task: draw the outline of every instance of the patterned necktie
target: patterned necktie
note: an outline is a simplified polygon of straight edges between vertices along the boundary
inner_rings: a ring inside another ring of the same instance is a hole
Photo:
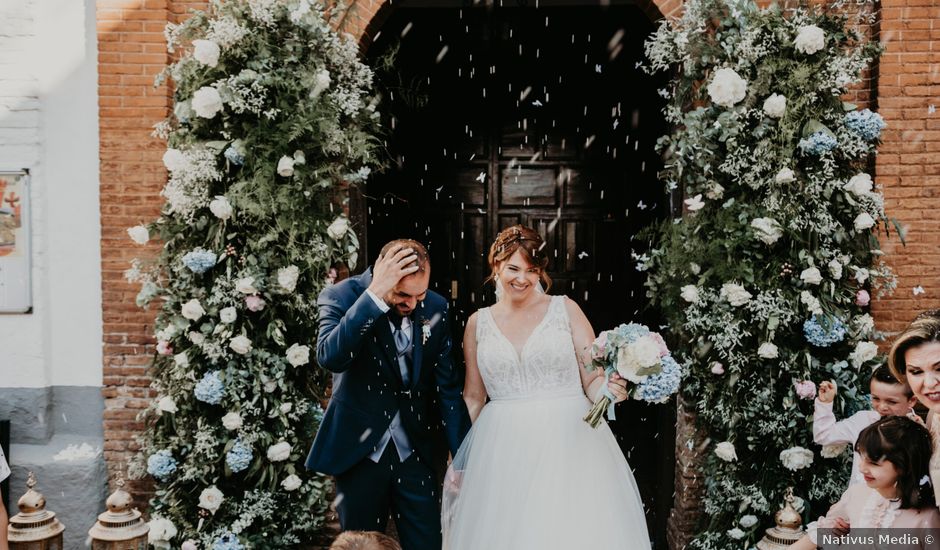
[[[397,358],[401,374],[403,384],[406,388],[410,386],[410,370],[408,362],[411,355],[411,337],[409,331],[403,330],[400,324],[397,324],[393,335],[397,350]]]

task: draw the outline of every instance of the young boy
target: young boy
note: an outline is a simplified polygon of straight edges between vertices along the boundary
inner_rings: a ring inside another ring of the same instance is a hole
[[[0,550],[9,550],[7,529],[8,523],[8,515],[4,507],[3,502],[2,490],[0,490]],[[11,474],[3,452],[2,448],[0,448],[0,482],[4,481]]]
[[[813,426],[813,434],[815,443],[822,445],[846,444],[854,446],[861,431],[884,416],[904,416],[911,412],[916,400],[909,386],[897,380],[891,373],[886,365],[881,365],[873,372],[870,383],[872,409],[860,411],[848,418],[837,422],[832,409],[837,388],[834,380],[820,383],[818,396],[815,402],[815,410]],[[852,470],[849,486],[864,482],[864,476],[859,472],[860,458],[856,452],[853,459]]]

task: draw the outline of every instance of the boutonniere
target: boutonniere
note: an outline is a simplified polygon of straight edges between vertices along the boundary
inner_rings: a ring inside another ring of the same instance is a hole
[[[428,339],[430,338],[431,332],[431,325],[430,320],[426,319],[422,319],[421,322],[422,328],[421,326],[422,334],[422,345],[426,344]]]

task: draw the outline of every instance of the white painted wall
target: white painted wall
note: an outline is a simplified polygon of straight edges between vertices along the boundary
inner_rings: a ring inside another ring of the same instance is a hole
[[[98,199],[98,132],[96,20],[94,0],[5,0],[0,3],[0,168],[29,168],[32,174],[33,314],[0,314],[0,387],[39,387],[55,385],[101,386],[102,374],[102,330],[100,257],[100,223]]]

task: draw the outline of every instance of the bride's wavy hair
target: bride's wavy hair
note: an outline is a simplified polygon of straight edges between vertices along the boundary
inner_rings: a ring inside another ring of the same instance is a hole
[[[517,250],[521,251],[526,260],[532,265],[539,269],[539,278],[546,292],[551,286],[552,282],[546,271],[549,260],[548,256],[544,250],[545,244],[541,236],[533,229],[520,225],[514,225],[501,231],[491,246],[488,255],[488,262],[491,272],[485,282],[490,282],[495,280],[499,265],[508,260]]]
[[[888,461],[894,465],[898,473],[897,486],[900,508],[908,508],[921,509],[935,506],[934,492],[929,480],[929,463],[933,447],[930,434],[926,428],[910,418],[899,416],[887,416],[872,424],[861,432],[855,445],[855,451],[864,455],[873,462]]]

